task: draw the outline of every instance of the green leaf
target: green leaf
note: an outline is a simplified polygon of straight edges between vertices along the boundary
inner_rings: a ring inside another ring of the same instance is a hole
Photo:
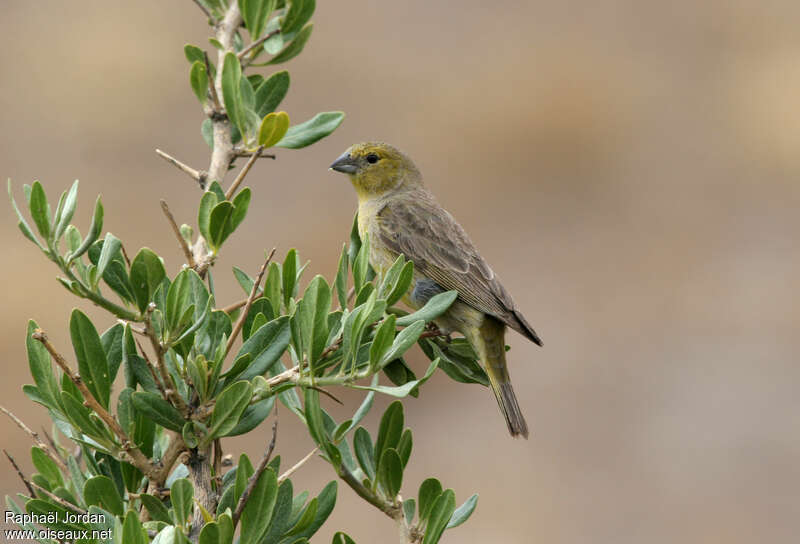
[[[337,485],[337,481],[331,481],[325,486],[316,498],[318,504],[315,517],[312,523],[305,529],[297,535],[298,539],[285,541],[281,541],[282,544],[288,542],[292,544],[296,544],[299,539],[306,539],[315,534],[322,525],[329,517],[336,503]]]
[[[210,219],[212,211],[219,202],[219,198],[215,192],[209,190],[203,193],[198,210],[198,227],[202,236],[208,240],[211,236],[210,231]]]
[[[410,498],[403,501],[403,509],[405,520],[408,525],[411,525],[414,519],[416,502],[414,498]]]
[[[429,322],[440,316],[451,306],[458,296],[458,291],[449,291],[432,296],[422,308],[417,311],[397,319],[397,326],[408,326],[418,320],[422,320]]]
[[[251,39],[255,40],[262,36],[265,29],[267,20],[276,6],[276,0],[239,0],[239,5],[245,25],[250,34]]]
[[[123,500],[112,480],[108,476],[101,475],[88,479],[83,488],[83,494],[87,505],[93,505],[98,506],[116,515],[122,516],[124,512],[124,507]]]
[[[327,319],[331,303],[332,293],[325,279],[318,274],[310,283],[305,292],[302,300],[303,304],[298,309],[295,317],[299,322],[303,336],[303,351],[307,354],[309,364],[312,365],[316,363],[326,346],[329,331]]]
[[[75,354],[78,361],[78,367],[80,375],[91,393],[104,408],[108,408],[111,385],[107,360],[98,333],[89,318],[79,310],[75,309],[71,314],[70,325],[70,334]]]
[[[278,71],[267,79],[259,86],[255,90],[255,106],[256,113],[259,117],[263,117],[269,113],[275,111],[287,94],[290,83],[290,77],[288,71]]]
[[[247,381],[239,381],[232,384],[224,390],[218,397],[212,413],[207,441],[223,436],[236,427],[242,414],[249,404],[252,396],[252,385]]]
[[[284,304],[288,308],[290,299],[294,297],[297,289],[297,275],[298,259],[296,250],[293,248],[289,250],[283,263],[282,275]]]
[[[208,240],[209,244],[214,251],[218,251],[222,243],[227,236],[225,232],[229,230],[229,223],[233,215],[234,207],[232,203],[228,201],[222,201],[213,208],[209,221],[209,236]]]
[[[386,351],[378,362],[378,368],[382,368],[385,364],[402,356],[412,345],[416,343],[420,335],[424,331],[425,323],[423,320],[419,320],[404,328],[394,339],[390,348]]]
[[[243,337],[245,341],[262,326],[275,318],[275,313],[269,300],[263,297],[255,300],[251,306],[250,311],[245,318],[242,331]],[[257,319],[259,315],[261,319]]]
[[[266,148],[272,147],[284,137],[289,127],[289,115],[282,111],[277,113],[274,112],[266,114],[261,123],[258,135],[258,144]]]
[[[38,328],[36,321],[30,320],[27,328],[26,345],[30,372],[41,396],[43,401],[51,408],[59,408],[60,389],[57,382],[51,365],[50,356],[46,348],[31,336]]]
[[[464,523],[471,515],[475,509],[478,501],[478,495],[474,493],[471,497],[455,510],[446,526],[446,529],[452,529]]]
[[[297,34],[294,39],[266,64],[278,64],[290,60],[301,53],[313,30],[313,24],[309,24],[302,28]]]
[[[302,148],[312,144],[321,139],[329,135],[340,125],[344,118],[344,113],[339,111],[319,113],[311,119],[301,124],[290,127],[281,141],[276,144],[277,147],[296,149]]]
[[[170,491],[170,497],[172,504],[176,523],[183,526],[191,519],[193,508],[193,487],[191,483],[188,479],[182,478],[173,482]]]
[[[337,268],[337,273],[334,285],[336,291],[339,304],[342,309],[347,308],[347,285],[349,262],[347,256],[346,246],[344,243]]]
[[[43,238],[48,239],[51,230],[50,207],[43,188],[39,181],[34,181],[31,189],[29,207],[32,219],[36,225],[39,232]]]
[[[319,391],[309,388],[304,389],[305,397],[305,418],[311,436],[318,445],[325,451],[329,441],[328,437],[323,424],[322,414],[319,401]]]
[[[150,516],[153,520],[160,521],[171,524],[173,520],[172,520],[167,508],[160,499],[152,495],[144,493],[140,495],[140,499],[147,510]]]
[[[420,486],[418,494],[419,508],[419,518],[421,522],[428,519],[434,504],[443,491],[442,485],[438,479],[434,478],[425,479]]]
[[[377,472],[380,476],[380,465],[385,451],[395,448],[399,442],[403,429],[404,423],[403,404],[399,401],[394,401],[388,406],[381,419],[380,425],[375,447],[375,459],[378,460]]]
[[[286,35],[291,35],[297,32],[309,21],[315,10],[315,0],[292,0],[288,10],[282,22],[281,27],[282,33]]]
[[[44,252],[49,255],[49,251],[41,244],[33,232],[31,228],[20,211],[13,196],[10,179],[9,178],[7,183],[9,199],[18,219],[18,227],[25,237],[32,241],[34,243]]]
[[[353,264],[353,273],[354,287],[357,292],[362,290],[362,287],[368,279],[369,260],[370,248],[369,237],[365,236],[361,243],[361,245],[356,258]]]
[[[73,217],[77,203],[78,180],[76,180],[67,193],[63,194],[56,212],[56,216],[54,220],[55,226],[54,233],[50,233],[54,243],[60,239]]]
[[[404,264],[392,289],[389,293],[386,299],[389,306],[390,306],[398,302],[408,291],[413,278],[413,262],[409,261]]]
[[[300,533],[309,527],[314,520],[318,509],[318,498],[313,498],[308,504],[295,524],[289,531],[284,534],[287,536],[292,536]]]
[[[224,105],[229,117],[235,126],[236,126],[242,131],[245,124],[242,95],[241,94],[241,65],[235,53],[229,51],[224,58],[222,73],[222,88]]]
[[[194,64],[195,62],[199,62],[204,63],[205,56],[203,50],[196,46],[187,43],[184,47],[184,53],[186,58],[190,64]]]
[[[452,489],[447,489],[437,498],[431,509],[423,542],[423,544],[437,544],[455,510],[455,495]]]
[[[63,478],[57,464],[40,448],[36,447],[31,447],[31,457],[35,468],[49,483],[52,488],[64,485]]]
[[[131,397],[134,407],[156,423],[171,430],[179,432],[181,431],[185,422],[182,416],[175,408],[156,393],[142,391],[138,391],[133,393]]]
[[[238,353],[237,358],[245,354],[250,354],[253,358],[252,363],[238,376],[233,375],[229,376],[230,381],[237,378],[247,380],[267,372],[283,354],[287,347],[291,338],[288,316],[281,316],[260,328],[244,342]]]
[[[402,487],[403,465],[397,450],[390,448],[383,452],[380,460],[378,472],[378,480],[386,491],[389,498],[395,498]]]
[[[241,531],[240,544],[253,544],[261,542],[266,533],[272,518],[278,491],[277,476],[273,470],[267,469],[262,472],[255,486],[252,491],[241,516]]]
[[[438,366],[439,360],[435,359],[429,366],[425,374],[421,379],[408,382],[403,385],[394,387],[380,386],[370,386],[350,385],[351,388],[375,391],[384,394],[396,397],[401,398],[413,393],[413,390],[428,380]]]
[[[73,250],[67,258],[67,262],[70,262],[78,258],[86,252],[98,238],[103,227],[104,210],[99,195],[96,201],[95,208],[89,230],[86,237],[77,249]]]
[[[205,62],[195,61],[192,65],[190,73],[190,84],[194,93],[202,105],[207,102],[207,95],[209,80],[205,65]]]
[[[359,426],[355,431],[353,441],[353,446],[356,457],[362,469],[369,479],[374,481],[376,472],[374,450],[369,433],[363,427]]]
[[[336,532],[333,537],[332,544],[356,544],[351,537],[346,534],[342,532]]]
[[[137,512],[129,510],[126,515],[124,520],[122,532],[122,541],[126,544],[148,544],[149,539],[145,530],[138,518]]]
[[[162,261],[154,252],[147,248],[142,248],[135,257],[131,265],[130,272],[130,282],[137,305],[140,311],[144,312],[160,284],[166,278],[166,274]]]
[[[111,233],[107,233],[102,244],[102,248],[96,268],[96,276],[99,280],[103,276],[108,265],[121,249],[121,241]]]
[[[170,285],[167,293],[165,315],[167,323],[167,328],[171,331],[176,331],[188,324],[184,322],[185,312],[189,307],[193,307],[192,274],[197,275],[195,271],[190,268],[185,268],[178,274]]]
[[[392,313],[381,323],[376,332],[370,350],[370,366],[374,369],[380,368],[385,354],[393,344],[395,337],[395,324],[396,318]]]
[[[248,433],[264,421],[268,416],[271,411],[276,397],[268,397],[251,405],[246,408],[235,427],[225,435],[228,436],[237,436]]]
[[[403,468],[406,468],[413,446],[413,437],[410,429],[405,429],[397,446],[397,449]]]

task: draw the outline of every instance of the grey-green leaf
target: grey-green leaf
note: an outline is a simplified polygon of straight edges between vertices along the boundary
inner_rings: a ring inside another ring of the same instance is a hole
[[[89,318],[79,310],[75,309],[72,313],[70,321],[70,333],[73,346],[78,363],[79,372],[88,389],[96,399],[104,408],[108,408],[111,382],[109,375],[108,362],[97,331]]]
[[[474,494],[454,511],[445,529],[450,529],[458,526],[467,521],[475,509],[478,501],[478,494]]]
[[[319,113],[311,119],[301,124],[290,127],[285,135],[275,146],[296,149],[308,146],[329,135],[340,125],[344,118],[344,113],[339,111]]]

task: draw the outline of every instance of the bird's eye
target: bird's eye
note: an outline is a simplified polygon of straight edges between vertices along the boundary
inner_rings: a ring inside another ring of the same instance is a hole
[[[374,153],[369,153],[366,158],[367,162],[371,164],[375,164],[379,159],[378,155]]]

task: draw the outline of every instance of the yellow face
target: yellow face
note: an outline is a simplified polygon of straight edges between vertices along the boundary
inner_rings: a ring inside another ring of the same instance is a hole
[[[331,169],[348,175],[358,194],[360,199],[369,199],[389,193],[403,186],[419,183],[419,173],[412,161],[397,149],[385,143],[371,142],[353,145],[331,165]]]

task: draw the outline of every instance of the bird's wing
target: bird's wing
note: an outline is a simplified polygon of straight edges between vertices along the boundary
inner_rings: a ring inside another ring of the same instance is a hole
[[[478,251],[463,229],[448,212],[441,207],[429,193],[415,190],[413,199],[396,199],[386,204],[377,215],[378,235],[382,243],[393,252],[400,253],[413,262],[416,269],[448,290],[456,290],[461,300],[480,311],[493,316],[541,346],[541,341],[533,329],[515,308],[512,299]]]

